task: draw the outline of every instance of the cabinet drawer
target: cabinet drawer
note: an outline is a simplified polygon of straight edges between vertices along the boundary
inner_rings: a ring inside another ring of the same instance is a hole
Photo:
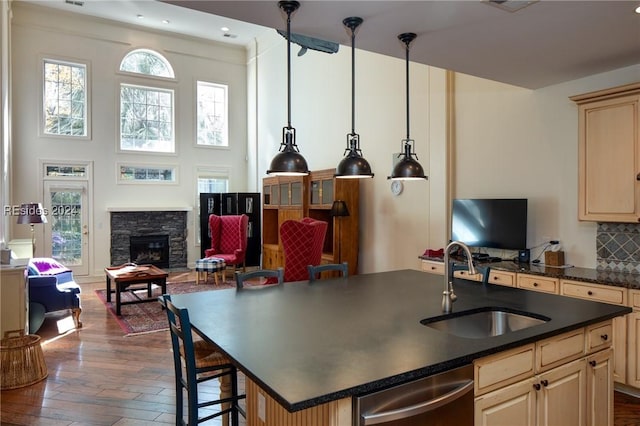
[[[456,271],[453,273],[454,277],[459,278],[476,281],[480,281],[479,282],[483,281],[483,274],[479,273],[475,274],[469,274],[469,272],[465,270],[459,270],[461,271]]]
[[[534,374],[534,345],[531,344],[509,350],[493,355],[478,359],[474,361],[474,384],[476,396],[519,381]]]
[[[422,271],[428,272],[430,273],[443,275],[444,273],[444,263],[435,261],[421,260],[421,267]]]
[[[559,280],[555,278],[544,277],[542,276],[522,274],[518,274],[517,279],[517,287],[537,291],[558,294],[559,292]]]
[[[494,270],[490,270],[490,276],[488,282],[492,284],[496,284],[505,286],[514,287],[516,286],[516,274],[512,272],[500,271]]]
[[[585,331],[582,327],[581,329],[576,330],[536,342],[536,372],[546,371],[554,367],[577,358],[583,355],[585,350]]]
[[[613,304],[624,305],[626,304],[626,288],[599,285],[567,280],[562,280],[561,287],[561,294],[573,297]]]
[[[587,340],[586,345],[586,350],[588,354],[605,348],[611,346],[613,334],[613,326],[612,321],[605,321],[607,322],[592,325],[586,328],[586,336]]]

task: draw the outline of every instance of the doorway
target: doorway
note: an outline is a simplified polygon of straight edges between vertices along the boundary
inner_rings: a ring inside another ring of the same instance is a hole
[[[72,270],[74,275],[83,276],[89,275],[89,212],[90,208],[89,199],[89,165],[57,165],[45,165],[44,192],[43,196],[44,206],[48,214],[47,218],[49,223],[44,228],[44,252],[46,257],[50,257],[58,261]],[[68,173],[60,173],[61,170],[68,170]],[[52,168],[58,172],[52,174]]]

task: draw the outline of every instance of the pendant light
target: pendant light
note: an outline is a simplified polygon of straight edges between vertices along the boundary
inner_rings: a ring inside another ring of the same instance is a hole
[[[347,146],[343,158],[337,167],[335,177],[338,178],[373,178],[374,175],[368,162],[362,155],[360,148],[359,134],[355,133],[355,31],[359,25],[363,23],[363,19],[359,17],[350,17],[343,20],[343,24],[351,30],[352,58],[352,94],[352,126],[351,133],[347,134]]]
[[[295,140],[296,133],[295,129],[291,125],[291,19],[291,14],[299,8],[300,4],[298,1],[279,1],[278,6],[282,10],[287,14],[287,59],[288,121],[287,126],[283,128],[282,140],[278,154],[273,159],[266,174],[285,176],[300,176],[309,174],[308,166],[306,161],[300,153]]]
[[[409,122],[410,113],[409,104],[409,45],[416,37],[416,33],[404,33],[398,35],[398,39],[405,44],[406,48],[406,114],[407,132],[406,139],[401,140],[402,150],[404,151],[399,154],[400,161],[394,166],[391,176],[388,176],[388,179],[397,180],[415,180],[428,179],[424,172],[423,168],[417,160],[417,155],[413,151],[415,144],[415,140],[411,139],[409,133],[410,129]]]

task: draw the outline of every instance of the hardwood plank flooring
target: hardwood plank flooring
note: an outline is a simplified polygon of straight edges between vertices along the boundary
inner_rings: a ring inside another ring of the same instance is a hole
[[[168,332],[159,332],[125,338],[120,328],[96,296],[94,290],[103,288],[104,282],[82,284],[83,328],[79,331],[74,331],[71,316],[48,317],[38,334],[42,337],[42,345],[49,374],[47,379],[32,386],[0,392],[0,424],[8,426],[19,425],[71,426],[92,425],[142,426],[164,424],[175,424],[174,384],[173,363]],[[615,392],[615,426],[640,426],[640,399]],[[195,279],[195,273],[178,275],[172,274],[171,279],[176,280]],[[219,390],[216,381],[204,388],[206,393],[217,394]],[[221,421],[217,419],[206,424],[221,425]]]

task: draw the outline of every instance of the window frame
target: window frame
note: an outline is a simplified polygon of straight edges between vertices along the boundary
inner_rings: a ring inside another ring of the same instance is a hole
[[[92,128],[91,124],[92,120],[91,107],[91,65],[90,61],[81,59],[56,55],[43,54],[39,56],[40,72],[40,79],[39,116],[38,136],[55,139],[67,139],[87,141],[92,140]],[[45,98],[46,94],[45,85],[45,71],[46,63],[54,63],[84,67],[85,73],[85,88],[84,105],[85,135],[70,135],[49,133],[45,131],[46,126],[45,109],[46,102]]]
[[[116,174],[116,184],[121,185],[179,185],[179,166],[175,164],[146,163],[126,162],[117,162],[115,170]],[[156,169],[160,170],[163,169],[171,169],[173,178],[172,180],[162,180],[132,179],[134,180],[123,179],[121,171],[123,167],[151,170]]]
[[[178,146],[176,138],[176,125],[177,121],[176,110],[176,88],[163,85],[149,85],[144,82],[123,81],[119,82],[117,89],[117,139],[116,141],[118,153],[137,154],[150,155],[148,154],[159,155],[169,155],[174,156],[178,154]],[[143,88],[141,89],[166,92],[171,92],[172,126],[172,142],[173,146],[171,151],[164,151],[133,149],[122,149],[122,100],[121,95],[123,86]]]
[[[229,112],[230,108],[229,103],[230,84],[224,82],[208,80],[209,79],[196,79],[194,83],[194,140],[194,146],[199,148],[214,149],[230,149],[230,117]],[[225,125],[224,126],[224,139],[226,139],[226,145],[217,145],[203,144],[199,143],[199,92],[200,84],[211,86],[215,86],[224,88],[225,95],[224,106]]]
[[[166,57],[166,56],[157,51],[153,49],[147,48],[134,48],[125,53],[122,58],[119,64],[118,63],[117,73],[121,74],[140,78],[144,78],[160,80],[165,81],[177,81],[175,70],[170,61]],[[134,52],[147,52],[152,53],[159,57],[162,62],[166,65],[173,75],[172,77],[161,76],[152,74],[148,74],[131,71],[122,70],[121,67],[125,59]]]

